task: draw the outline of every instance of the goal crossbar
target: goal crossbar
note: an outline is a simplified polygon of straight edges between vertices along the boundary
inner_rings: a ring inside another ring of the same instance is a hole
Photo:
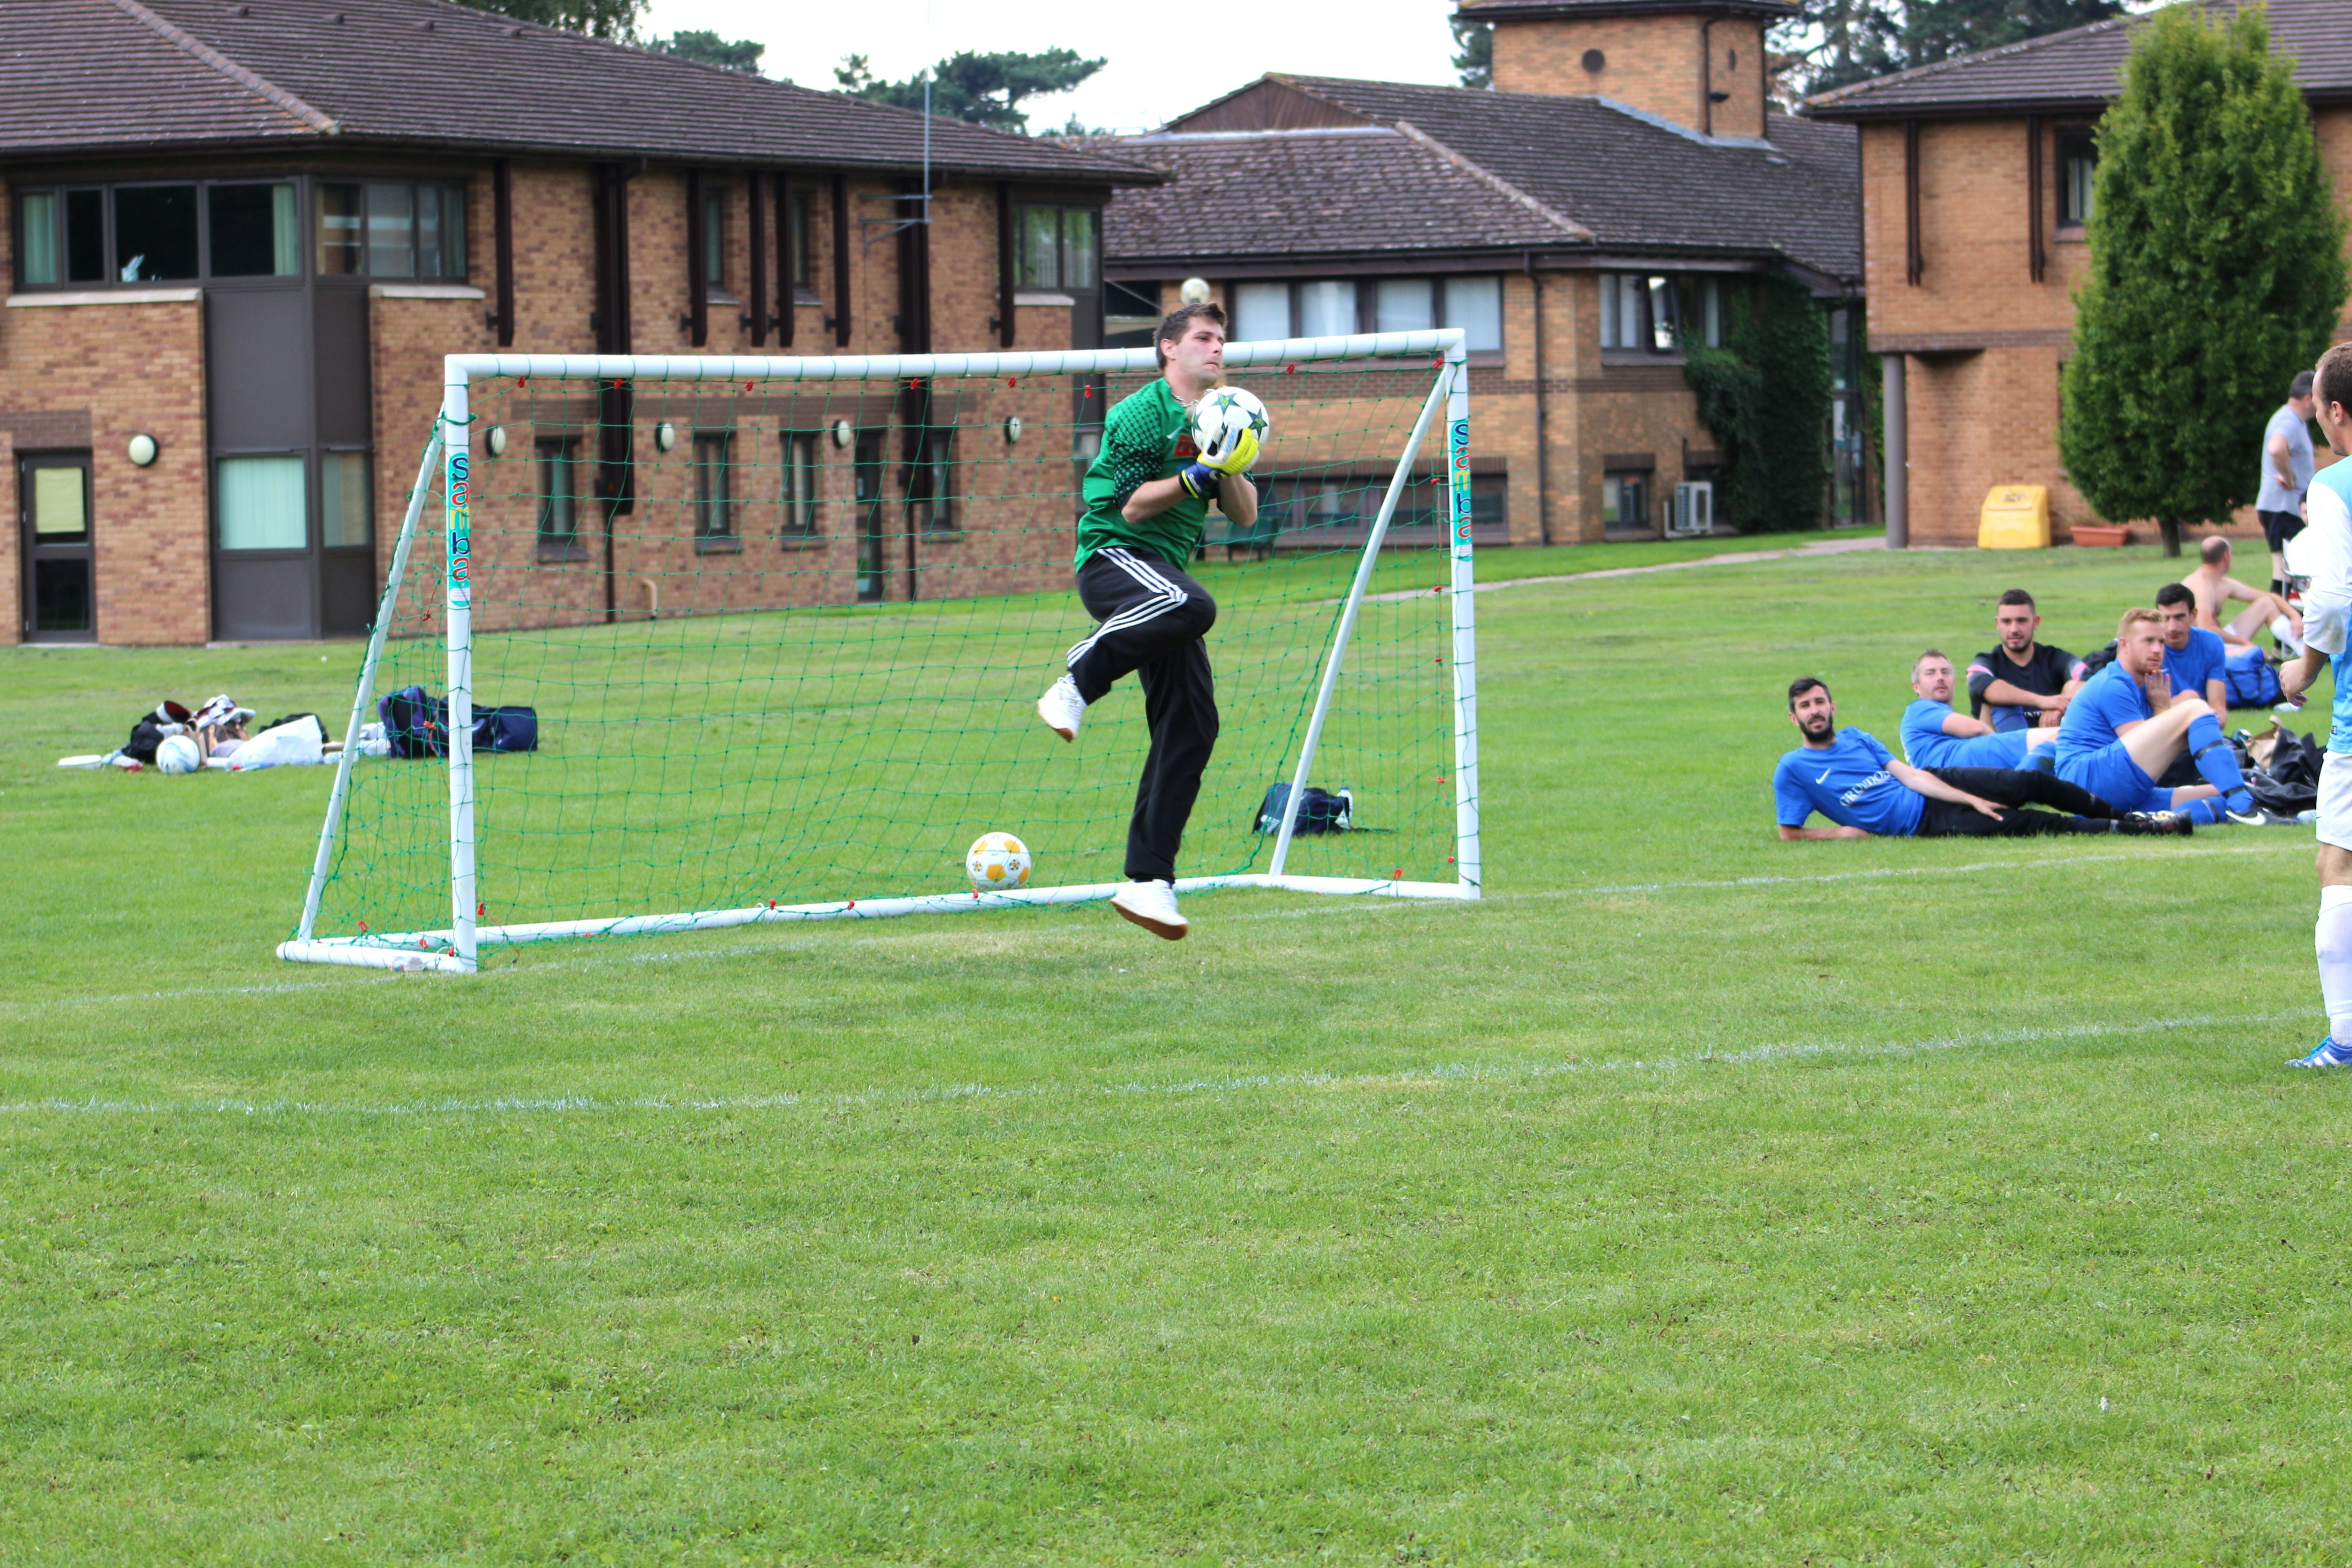
[[[858,382],[1151,372],[1156,351],[1141,348],[883,356],[698,356],[478,353],[446,355],[443,403],[406,506],[354,693],[352,724],[340,755],[299,925],[276,952],[286,961],[462,974],[478,969],[480,948],[590,936],[671,933],[768,923],[951,913],[1095,901],[1111,897],[1121,884],[1104,882],[969,893],[877,897],[490,925],[478,919],[472,709],[470,385],[496,376],[564,381]],[[1293,769],[1269,870],[1179,879],[1180,893],[1251,887],[1316,894],[1475,900],[1481,882],[1467,368],[1465,332],[1450,329],[1228,343],[1227,369],[1370,361],[1434,360],[1437,374],[1391,475],[1321,661],[1314,703]],[[1452,621],[1451,705],[1456,879],[1450,881],[1296,875],[1286,871],[1306,786],[1355,626],[1421,445],[1442,415],[1444,431],[1446,592]],[[314,930],[358,756],[357,731],[375,691],[376,676],[438,460],[444,483],[451,923],[444,928],[320,937]]]

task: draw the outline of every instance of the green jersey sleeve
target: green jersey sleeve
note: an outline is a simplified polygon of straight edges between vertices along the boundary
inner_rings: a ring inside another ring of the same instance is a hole
[[[1076,563],[1082,567],[1096,551],[1111,543],[1151,552],[1175,564],[1188,560],[1204,538],[1207,500],[1185,496],[1154,516],[1130,523],[1123,510],[1140,485],[1177,474],[1194,456],[1188,413],[1162,379],[1148,384],[1113,407],[1106,417],[1101,449],[1088,468],[1082,485],[1084,510],[1078,524]]]

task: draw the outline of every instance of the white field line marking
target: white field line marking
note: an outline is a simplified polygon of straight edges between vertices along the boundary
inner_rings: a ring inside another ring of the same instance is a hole
[[[1884,537],[1860,539],[1817,541],[1800,547],[1783,550],[1736,552],[1640,566],[1604,569],[1474,584],[1473,593],[1483,593],[1520,586],[1619,578],[1713,566],[1830,555],[1885,549]],[[1366,595],[1366,602],[1402,602],[1443,593],[1443,587],[1433,590],[1402,590]]]
[[[1665,1072],[1835,1058],[1882,1059],[1966,1049],[2283,1023],[2312,1016],[2307,1010],[2252,1015],[2216,1015],[2064,1026],[2034,1026],[1902,1042],[1846,1043],[1801,1041],[1661,1058],[1442,1063],[1400,1072],[1348,1075],[1318,1073],[1247,1074],[1152,1083],[1140,1081],[1090,1087],[1045,1085],[1003,1088],[975,1083],[845,1092],[610,1099],[581,1094],[366,1105],[294,1100],[252,1101],[230,1099],[182,1102],[54,1099],[0,1103],[0,1115],[299,1117],[389,1119],[438,1116],[615,1113],[639,1111],[704,1113],[809,1109],[825,1110],[993,1102],[1054,1101],[1228,1095],[1261,1090],[1425,1089],[1465,1085],[1528,1083],[1569,1075]]]
[[[1238,910],[1215,917],[1220,922],[1335,918],[1351,915],[1388,915],[1431,909],[1474,910],[1483,904],[1622,896],[1665,891],[1706,891],[1916,877],[1966,876],[1982,873],[2058,868],[2075,865],[2145,860],[2145,852],[2081,854],[1943,866],[1876,868],[1849,872],[1680,880],[1488,893],[1477,901],[1313,897],[1304,907]],[[803,937],[678,951],[627,951],[631,939],[612,939],[622,947],[601,952],[577,951],[565,959],[534,958],[527,964],[494,966],[455,984],[477,984],[508,977],[598,968],[613,964],[685,962],[758,956],[818,948],[828,941],[855,947],[939,943],[941,932],[836,934],[829,939]],[[353,972],[348,978],[31,1000],[0,999],[0,1012],[62,1007],[142,1005],[159,1001],[331,991],[371,984],[439,984],[445,978]],[[2254,856],[2308,851],[2310,845],[2297,840],[2194,850],[2199,855]],[[1027,937],[1087,934],[1073,922],[1034,926],[1017,934]],[[1004,936],[1015,935],[1015,928],[1006,921],[995,929]]]

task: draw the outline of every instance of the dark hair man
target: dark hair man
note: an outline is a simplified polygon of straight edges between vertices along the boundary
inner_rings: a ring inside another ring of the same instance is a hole
[[[2319,788],[2317,836],[2320,909],[2314,937],[2330,1034],[2295,1065],[2317,1068],[2352,1064],[2352,658],[2347,658],[2347,620],[2352,620],[2352,462],[2342,460],[2352,454],[2352,345],[2336,344],[2319,359],[2315,382],[2315,413],[2330,448],[2340,459],[2316,474],[2308,492],[2306,531],[2296,542],[2298,573],[2311,579],[2305,595],[2306,650],[2281,670],[2282,685],[2289,698],[2301,696],[2326,663],[2335,670],[2334,711]]]
[[[1067,670],[1036,703],[1042,721],[1066,741],[1074,741],[1087,708],[1131,670],[1140,680],[1150,742],[1130,822],[1123,886],[1110,901],[1121,916],[1170,941],[1183,938],[1190,923],[1178,909],[1174,890],[1176,855],[1220,727],[1204,637],[1217,616],[1212,597],[1181,569],[1202,543],[1210,502],[1244,530],[1255,521],[1258,497],[1245,473],[1259,451],[1257,432],[1243,431],[1220,452],[1201,453],[1192,435],[1192,407],[1223,375],[1226,318],[1219,305],[1185,305],[1164,319],[1155,350],[1164,375],[1121,401],[1107,415],[1101,449],[1085,475],[1076,562],[1081,602],[1098,625],[1066,654]]]
[[[2284,545],[2305,527],[2305,498],[2314,478],[2315,459],[2308,426],[2314,411],[2314,374],[2306,371],[2294,375],[2286,403],[2272,416],[2265,427],[2263,459],[2255,506],[2272,553],[2273,574],[2270,593],[2285,598]]]
[[[2116,658],[2087,679],[2069,708],[2057,741],[2057,775],[2129,810],[2184,810],[2197,821],[2259,826],[2280,821],[2254,804],[2220,724],[2219,716],[2200,695],[2174,695],[2163,661],[2162,617],[2153,608],[2137,607],[2126,611],[2119,621]],[[2157,782],[2185,752],[2206,783],[2174,789],[2161,788]]]
[[[1875,738],[1860,730],[1837,731],[1832,696],[1823,681],[1809,676],[1790,684],[1789,713],[1803,742],[1779,760],[1772,778],[1780,837],[1783,840],[1896,837],[1990,836],[2013,837],[2080,833],[2186,833],[2192,830],[2185,817],[2119,814],[2103,801],[2045,773],[1995,768],[1917,769],[1894,757]],[[1815,811],[1837,826],[1826,829],[1804,826]],[[2073,816],[2018,809],[2030,803],[2044,805]]]
[[[2227,714],[2228,648],[2221,635],[2195,625],[2198,600],[2186,584],[2173,582],[2158,590],[2156,604],[2164,647],[2162,660],[2174,697],[2187,692],[2202,698],[2216,715]]]
[[[2020,588],[2002,593],[1995,614],[1999,646],[1972,658],[1967,673],[1971,715],[1987,721],[1997,732],[2057,724],[2080,681],[2074,675],[2075,658],[2062,648],[2035,642],[2040,619],[2032,595]]]

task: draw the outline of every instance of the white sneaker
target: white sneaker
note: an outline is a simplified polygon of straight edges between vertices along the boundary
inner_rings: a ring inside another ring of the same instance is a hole
[[[1168,881],[1128,881],[1111,900],[1112,908],[1127,920],[1167,940],[1182,940],[1189,929],[1189,922],[1178,909],[1173,889]]]
[[[1074,742],[1083,719],[1087,705],[1078,691],[1072,677],[1065,674],[1037,700],[1037,712],[1044,722],[1067,742]]]

